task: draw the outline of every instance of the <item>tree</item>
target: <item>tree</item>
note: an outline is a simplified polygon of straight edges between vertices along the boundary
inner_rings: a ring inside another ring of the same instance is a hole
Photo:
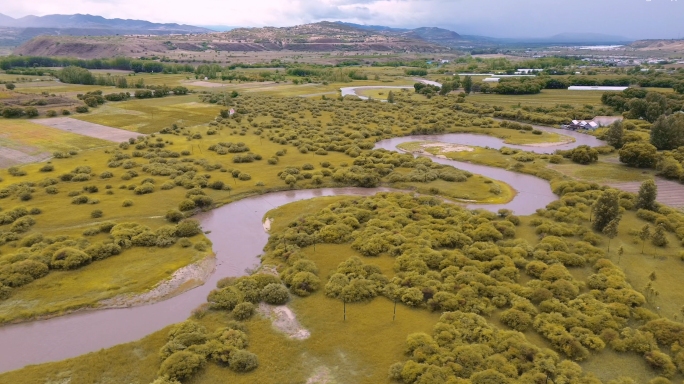
[[[608,237],[609,239],[607,252],[608,251],[609,253],[610,249],[610,241],[617,236],[618,232],[619,223],[621,219],[621,216],[617,216],[616,218],[612,220],[603,228],[602,233]]]
[[[16,84],[10,83],[6,83],[5,85],[6,89],[12,91],[10,90],[14,90],[16,86],[14,85]]]
[[[621,149],[624,144],[624,130],[623,126],[622,121],[617,121],[611,124],[606,134],[606,142],[610,145],[617,149]]]
[[[655,210],[655,202],[657,195],[657,186],[652,178],[643,182],[638,193],[637,200],[635,206],[638,209]]]
[[[592,209],[594,217],[593,228],[599,231],[603,231],[608,224],[619,216],[620,212],[619,200],[617,192],[613,190],[607,190],[598,198]]]
[[[651,233],[650,228],[648,224],[647,224],[642,227],[642,228],[639,233],[639,237],[642,241],[642,250],[641,252],[643,255],[645,246],[645,241],[651,238]]]
[[[684,81],[680,81],[680,82],[674,85],[673,88],[677,93],[684,94]]]
[[[624,250],[623,246],[619,246],[621,247],[618,250],[618,254],[619,258],[618,259],[618,263],[620,263],[621,256],[624,254]]]
[[[651,129],[650,142],[659,150],[669,150],[684,146],[684,114],[675,114],[668,116],[661,116],[656,120]]]
[[[393,104],[395,101],[395,99],[393,91],[389,91],[388,93],[387,102]]]
[[[650,144],[641,142],[633,142],[624,145],[619,151],[619,156],[620,162],[627,164],[628,166],[642,168],[650,168],[654,167],[657,161],[657,151],[656,147]]]
[[[667,245],[669,242],[666,236],[665,235],[665,227],[661,224],[659,224],[656,228],[651,238],[651,240],[652,244],[659,247],[663,247]]]
[[[473,86],[472,77],[470,76],[465,76],[464,80],[463,81],[463,87],[466,94],[470,94],[472,90],[472,84]]]

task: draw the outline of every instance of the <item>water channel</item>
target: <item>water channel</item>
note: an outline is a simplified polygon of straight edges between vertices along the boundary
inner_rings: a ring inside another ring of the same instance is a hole
[[[163,301],[148,305],[126,308],[83,311],[49,319],[10,325],[0,327],[0,372],[17,369],[29,364],[36,364],[68,358],[120,344],[137,340],[164,327],[187,319],[193,309],[206,301],[207,294],[215,287],[217,281],[223,277],[244,275],[248,269],[258,265],[260,256],[268,238],[262,227],[262,220],[267,211],[292,202],[318,197],[340,195],[367,196],[390,190],[383,188],[366,189],[360,188],[325,188],[312,190],[298,190],[270,193],[240,200],[197,216],[212,243],[217,259],[217,268],[205,284]],[[509,203],[492,205],[470,204],[467,208],[481,208],[493,211],[503,208],[512,209],[517,215],[527,215],[557,199],[547,181],[536,177],[517,173],[503,169],[432,157],[434,161],[508,183],[519,193]],[[543,153],[547,153],[559,148],[568,149],[583,144],[595,146],[604,144],[592,136],[563,131],[562,133],[575,138],[576,142],[552,147],[515,146],[506,144],[500,139],[481,135],[457,134],[400,137],[381,141],[376,144],[376,148],[395,150],[397,145],[410,141],[428,140],[496,148],[505,146]],[[544,130],[558,131],[548,128],[538,127]]]

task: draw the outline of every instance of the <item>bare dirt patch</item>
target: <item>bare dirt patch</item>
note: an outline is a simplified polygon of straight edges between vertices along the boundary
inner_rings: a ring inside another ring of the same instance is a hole
[[[210,256],[200,261],[179,269],[167,280],[161,282],[151,290],[142,294],[132,295],[123,295],[108,299],[100,302],[102,308],[121,308],[149,304],[167,299],[187,291],[198,286],[202,285],[215,269],[216,260],[214,256]]]
[[[59,118],[43,119],[34,120],[35,123],[82,135],[110,141],[115,142],[121,142],[126,141],[130,138],[138,136],[139,135],[133,132],[101,125],[75,119],[66,117]]]
[[[536,143],[532,143],[524,144],[525,146],[542,147],[552,147],[567,144],[572,143],[576,140],[575,139],[570,137],[561,135],[562,137],[567,138],[560,141],[554,142]]]
[[[225,84],[217,83],[206,81],[193,81],[195,82],[191,82],[187,83],[188,85],[195,86],[212,88],[219,87],[223,87],[228,86]]]
[[[0,147],[0,168],[5,168],[16,165],[43,161],[53,156],[47,152],[39,153],[34,155],[30,155],[21,151],[9,148],[4,147]]]
[[[312,375],[307,379],[306,384],[325,384],[334,383],[335,381],[332,371],[328,367],[324,366],[318,366],[314,371]]]
[[[468,146],[455,144],[443,143],[427,143],[420,145],[424,148],[439,148],[440,153],[457,152],[470,152],[474,151],[474,148]]]
[[[273,328],[285,334],[291,339],[302,340],[306,339],[310,337],[310,332],[306,329],[298,322],[294,313],[288,306],[284,305],[279,306],[271,305],[262,302],[259,306],[258,309],[259,314],[271,320]]]
[[[263,223],[263,225],[264,231],[268,233],[270,230],[272,222],[273,224],[274,219],[270,218],[267,218]]]

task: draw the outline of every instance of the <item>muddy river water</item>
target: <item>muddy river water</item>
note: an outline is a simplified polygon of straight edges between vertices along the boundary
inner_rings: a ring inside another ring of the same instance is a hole
[[[143,306],[78,312],[50,319],[10,325],[0,327],[0,372],[17,369],[29,364],[35,364],[63,359],[137,340],[168,325],[187,319],[191,311],[206,301],[207,294],[214,288],[218,280],[227,276],[238,276],[247,273],[247,269],[256,267],[269,235],[263,231],[262,220],[267,211],[286,204],[301,200],[324,196],[344,195],[365,196],[388,190],[383,188],[367,189],[357,188],[323,189],[290,191],[270,193],[240,200],[197,216],[212,242],[217,259],[217,268],[205,284],[163,301]],[[502,169],[432,157],[434,161],[506,182],[518,192],[514,199],[506,204],[488,205],[471,204],[468,208],[484,208],[495,212],[502,208],[512,209],[517,215],[527,215],[557,199],[547,181],[533,176],[516,173]],[[604,144],[593,137],[579,133],[562,131],[567,135],[575,137],[574,143],[551,147],[516,146],[504,144],[502,140],[486,136],[466,134],[451,134],[394,138],[377,143],[376,148],[395,150],[397,145],[409,141],[427,140],[495,148],[505,146],[519,148],[542,153],[548,153],[560,148],[567,149],[583,144],[594,146]]]

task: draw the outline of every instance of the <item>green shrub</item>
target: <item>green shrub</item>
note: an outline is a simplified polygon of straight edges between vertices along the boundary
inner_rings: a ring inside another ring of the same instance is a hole
[[[158,375],[167,377],[171,379],[182,380],[190,377],[202,368],[206,361],[204,357],[192,352],[186,351],[179,351],[170,355],[167,359],[162,362]]]
[[[92,258],[91,256],[81,250],[69,247],[65,247],[56,251],[53,255],[50,265],[52,268],[59,269],[75,269],[91,262]]]
[[[85,251],[93,260],[100,260],[116,255],[120,254],[122,250],[120,246],[116,244],[112,243],[97,243],[86,248]]]
[[[26,275],[31,276],[32,279],[37,279],[45,276],[48,274],[49,270],[48,266],[40,262],[32,260],[24,260],[12,264],[10,268],[12,273]]]
[[[181,211],[189,211],[195,208],[195,203],[194,201],[189,199],[185,199],[179,203],[178,209]]]
[[[135,188],[134,190],[135,194],[141,195],[145,194],[149,194],[154,192],[154,184],[147,182],[146,182],[141,185]]]
[[[93,210],[91,213],[91,218],[99,218],[103,216],[103,214],[102,210]]]
[[[255,309],[254,305],[250,302],[243,302],[236,305],[233,310],[233,316],[238,320],[246,320],[250,318],[253,314]]]
[[[217,309],[232,310],[243,300],[243,296],[240,291],[233,287],[226,287],[226,288],[214,290],[208,295],[207,300],[212,308]]]
[[[202,233],[202,230],[198,221],[193,219],[184,220],[176,225],[175,234],[178,237],[192,237]]]
[[[527,330],[532,324],[532,318],[529,314],[516,309],[510,309],[503,312],[500,318],[501,322],[505,324],[515,330],[523,332]]]
[[[11,287],[1,284],[0,285],[0,301],[6,300],[6,299],[10,297],[12,289]]]
[[[277,283],[271,283],[266,286],[262,289],[260,293],[262,300],[269,304],[276,305],[281,305],[286,303],[290,299],[288,289],[284,285]]]
[[[25,115],[30,118],[37,117],[39,116],[39,111],[34,107],[29,107],[25,108]]]
[[[229,367],[233,370],[237,372],[246,372],[254,370],[258,367],[258,359],[256,355],[248,351],[242,350],[236,350],[230,354]]]
[[[133,206],[134,202],[131,200],[124,200],[122,203],[122,207],[129,207]]]
[[[184,219],[184,214],[178,210],[174,209],[167,211],[166,215],[165,216],[166,220],[173,223],[177,223]]]

